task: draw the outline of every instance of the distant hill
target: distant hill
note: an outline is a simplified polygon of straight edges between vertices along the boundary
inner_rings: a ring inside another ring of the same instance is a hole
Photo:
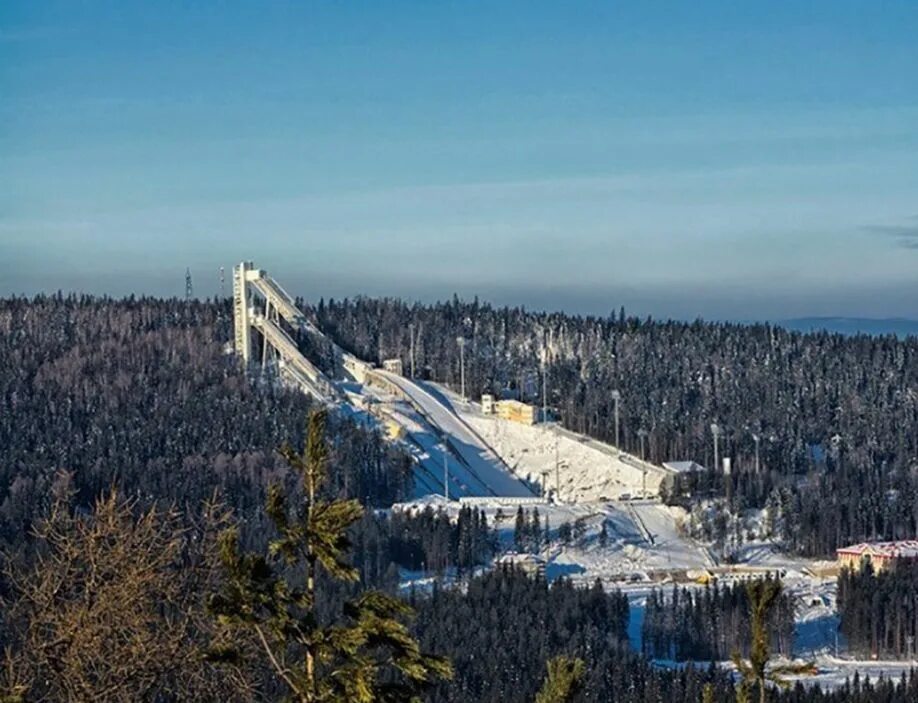
[[[803,332],[826,331],[848,335],[863,334],[877,335],[894,334],[900,337],[905,337],[913,335],[918,336],[918,320],[903,318],[885,318],[881,319],[871,318],[836,317],[810,317],[776,321],[775,324],[789,329]]]

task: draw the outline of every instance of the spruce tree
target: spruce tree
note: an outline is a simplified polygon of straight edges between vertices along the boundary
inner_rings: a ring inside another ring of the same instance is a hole
[[[770,682],[784,689],[788,685],[782,674],[812,672],[812,664],[769,667],[771,634],[768,625],[770,613],[780,598],[783,588],[781,579],[768,577],[746,583],[746,589],[751,625],[750,657],[748,661],[742,659],[738,651],[734,653],[732,659],[742,678],[737,688],[737,703],[749,703],[753,688],[758,690],[759,703],[765,703],[767,694],[767,686]]]
[[[351,545],[346,531],[362,517],[363,509],[356,500],[324,500],[318,492],[326,478],[328,451],[325,434],[327,413],[319,409],[309,415],[305,450],[302,455],[286,444],[280,452],[303,480],[304,497],[302,506],[291,508],[281,486],[271,486],[265,508],[278,534],[265,554],[241,552],[237,528],[225,530],[220,539],[220,555],[227,578],[223,588],[209,599],[209,608],[223,627],[253,636],[276,674],[289,691],[291,699],[301,703],[338,702],[411,701],[437,680],[452,677],[449,661],[423,652],[402,621],[413,612],[404,602],[379,592],[369,591],[343,604],[341,617],[329,624],[320,622],[316,610],[316,580],[318,568],[333,579],[346,582],[358,581],[358,571],[347,562]],[[220,645],[210,655],[215,661],[240,662],[240,652],[231,646]]]
[[[557,656],[547,661],[547,675],[542,687],[535,699],[535,703],[567,703],[572,700],[582,687],[582,680],[585,668],[585,664],[581,659],[564,656]]]
[[[527,540],[528,524],[522,506],[519,506],[516,516],[514,531],[514,542],[517,553],[525,551]]]
[[[533,511],[532,520],[530,528],[531,534],[531,551],[537,554],[541,552],[542,544],[542,533],[539,513],[537,507]]]

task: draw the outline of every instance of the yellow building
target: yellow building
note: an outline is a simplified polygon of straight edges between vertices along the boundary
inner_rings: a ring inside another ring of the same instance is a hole
[[[516,400],[502,400],[495,403],[497,414],[500,418],[524,424],[531,425],[538,423],[538,411],[535,407]]]
[[[385,422],[385,426],[388,438],[391,440],[396,440],[404,438],[405,432],[404,427],[393,420],[387,419]]]

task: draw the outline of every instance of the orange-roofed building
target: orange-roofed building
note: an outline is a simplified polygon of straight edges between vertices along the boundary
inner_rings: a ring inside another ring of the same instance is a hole
[[[837,560],[840,567],[859,570],[865,559],[870,562],[875,572],[880,572],[895,565],[899,560],[918,560],[918,540],[901,540],[903,541],[879,542],[866,542],[837,549]]]

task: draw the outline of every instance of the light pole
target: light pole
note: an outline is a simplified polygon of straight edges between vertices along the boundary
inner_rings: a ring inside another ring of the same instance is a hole
[[[444,476],[444,497],[446,501],[449,501],[448,476],[448,462],[447,447],[443,444],[443,454]]]
[[[612,391],[611,396],[614,402],[614,421],[615,445],[617,450],[621,451],[619,440],[620,439],[619,430],[619,402],[621,398],[621,394],[619,390],[616,389]]]
[[[461,394],[464,401],[466,397],[465,386],[465,376],[464,353],[465,341],[464,337],[458,337],[457,341],[460,351],[460,365],[461,387]]]
[[[556,432],[555,437],[555,444],[554,448],[555,452],[555,463],[556,485],[556,500],[560,501],[560,466],[559,455],[558,436]]]
[[[410,344],[410,372],[412,381],[415,377],[415,347],[414,324],[410,322],[409,326]]]
[[[710,427],[713,436],[714,444],[714,462],[715,472],[721,472],[719,452],[719,440],[721,429],[717,423],[712,423]]]
[[[641,449],[641,458],[642,462],[646,462],[645,453],[645,440],[649,433],[644,429],[639,429],[637,433],[640,439]],[[645,464],[642,468],[642,498],[647,499],[646,479],[647,475],[647,468]]]
[[[755,445],[755,473],[758,475],[760,472],[760,444],[761,436],[757,433],[752,433],[752,437],[754,441]]]
[[[834,449],[836,464],[836,472],[840,472],[841,466],[841,457],[843,437],[837,433],[830,438]]]

